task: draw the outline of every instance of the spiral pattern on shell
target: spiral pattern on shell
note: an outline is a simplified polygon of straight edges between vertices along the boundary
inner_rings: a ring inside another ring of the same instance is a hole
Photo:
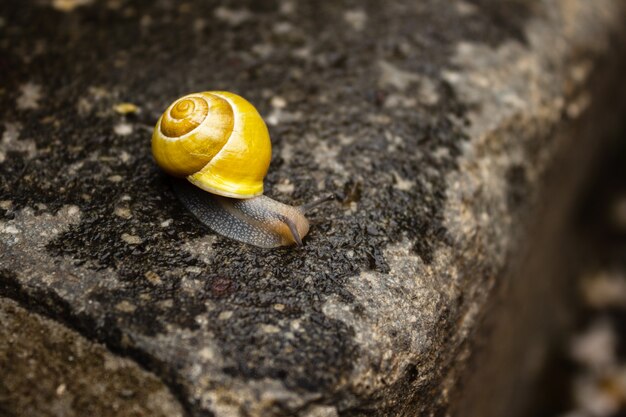
[[[189,96],[179,100],[172,105],[161,122],[161,132],[168,137],[176,137],[187,133],[194,129],[204,121],[208,113],[209,105],[207,101],[202,97]]]
[[[226,92],[203,92],[187,95],[177,100],[168,107],[157,123],[152,138],[152,146],[153,154],[159,166],[171,175],[185,177],[194,184],[207,191],[224,196],[239,198],[247,198],[261,194],[263,190],[263,179],[268,169],[271,156],[271,145],[267,128],[260,115],[252,105],[240,96]]]

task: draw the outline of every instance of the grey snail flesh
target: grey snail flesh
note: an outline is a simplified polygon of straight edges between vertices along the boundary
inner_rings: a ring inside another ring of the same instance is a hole
[[[179,200],[198,220],[215,232],[223,236],[248,244],[264,248],[272,248],[291,245],[302,245],[302,240],[309,230],[309,223],[304,214],[307,206],[295,207],[284,204],[265,196],[260,196],[248,199],[235,199],[214,195],[198,188],[185,180],[175,180],[173,188]]]

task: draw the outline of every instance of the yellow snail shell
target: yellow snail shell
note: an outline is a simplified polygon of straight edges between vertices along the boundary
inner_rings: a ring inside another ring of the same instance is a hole
[[[161,168],[173,176],[184,177],[197,186],[211,193],[234,198],[248,198],[263,194],[263,179],[269,167],[271,156],[271,144],[267,127],[258,112],[248,101],[233,93],[211,91],[192,94],[182,97],[169,106],[157,123],[152,138],[152,148],[154,157]]]
[[[168,107],[156,124],[152,138],[152,151],[157,164],[170,175],[185,178],[189,181],[176,181],[174,188],[179,200],[203,223],[219,234],[245,243],[268,248],[295,244],[302,245],[302,238],[309,232],[309,223],[304,215],[306,211],[333,197],[331,196],[300,207],[290,206],[263,196],[263,179],[267,172],[271,157],[271,143],[267,128],[257,110],[246,100],[235,94],[222,91],[209,91],[185,95]]]

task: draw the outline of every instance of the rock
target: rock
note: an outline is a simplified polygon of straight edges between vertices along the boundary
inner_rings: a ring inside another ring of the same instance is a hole
[[[143,415],[171,417],[183,416],[183,410],[166,386],[154,375],[138,366],[135,362],[111,354],[104,346],[89,341],[79,334],[51,320],[30,312],[11,300],[4,298],[0,300],[0,368],[0,413],[4,416],[136,416]]]
[[[398,0],[384,6],[338,2],[243,2],[235,8],[215,7],[202,1],[166,1],[132,4],[121,2],[2,2],[0,127],[0,296],[16,300],[33,314],[10,313],[25,320],[39,320],[37,312],[138,363],[166,383],[190,416],[285,416],[427,415],[498,416],[524,409],[553,338],[565,326],[567,285],[564,276],[567,213],[594,157],[618,126],[624,111],[624,5],[620,0],[466,1],[444,8],[439,2]],[[270,122],[274,156],[266,182],[267,194],[296,205],[332,191],[339,199],[315,211],[304,247],[266,251],[226,240],[205,229],[176,201],[167,177],[154,166],[149,145],[152,127],[167,104],[190,91],[229,89],[248,98]],[[116,112],[118,103],[133,103],[141,112]],[[34,339],[33,348],[45,355],[44,340]],[[31,338],[26,330],[14,336],[22,345]],[[26,376],[16,370],[9,377],[19,385]]]

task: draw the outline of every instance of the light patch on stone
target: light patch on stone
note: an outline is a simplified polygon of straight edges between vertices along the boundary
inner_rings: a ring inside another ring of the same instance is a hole
[[[37,153],[36,143],[31,139],[20,139],[19,136],[23,126],[19,123],[5,123],[5,129],[3,133],[2,138],[0,141],[0,163],[6,158],[6,153],[11,152],[20,152],[24,153],[26,159],[32,159]]]
[[[434,105],[438,103],[440,98],[437,89],[437,85],[431,78],[425,77],[420,77],[418,96],[419,101],[427,105]]]
[[[568,117],[574,119],[579,117],[583,113],[584,113],[591,104],[591,95],[586,92],[580,94],[573,100],[568,104],[566,110]]]
[[[437,89],[437,83],[432,79],[422,75],[401,70],[390,63],[385,61],[379,61],[380,74],[379,81],[379,86],[383,88],[390,87],[397,89],[400,92],[404,92],[410,85],[417,85],[417,97],[408,97],[401,94],[388,94],[384,103],[385,107],[397,107],[410,108],[415,106],[419,102],[428,105],[434,105],[438,103],[440,98]]]
[[[290,322],[290,328],[294,331],[299,331],[303,328],[301,326],[301,322],[299,319],[295,319]]]
[[[277,96],[273,96],[270,102],[271,106],[278,109],[282,109],[286,107],[287,106],[287,102],[283,97]]]
[[[394,188],[395,188],[402,191],[408,191],[412,189],[415,185],[414,181],[410,180],[408,180],[402,177],[396,172],[393,172],[395,180]]]
[[[132,159],[132,157],[129,153],[125,151],[121,151],[120,154],[120,161],[121,161],[125,164],[129,163]]]
[[[45,240],[46,242],[52,239],[63,231],[62,222],[57,223],[53,220],[49,220],[54,216],[47,214],[43,214],[39,216],[33,216],[33,209],[27,208],[21,212],[22,216],[27,216],[28,221],[23,221],[18,217],[15,219],[7,221],[0,221],[0,243],[4,242],[9,245],[13,246],[19,243]],[[80,212],[77,206],[64,206],[55,217],[61,219],[70,224],[74,224],[80,220]]]
[[[370,113],[366,115],[366,118],[367,122],[376,125],[388,125],[392,122],[391,118],[387,115],[379,113]]]
[[[274,46],[270,43],[260,43],[253,45],[251,49],[255,54],[261,58],[265,59],[269,58],[274,51]]]
[[[304,46],[302,47],[293,49],[291,52],[291,56],[293,56],[293,57],[301,60],[308,61],[312,58],[312,51],[310,47]]]
[[[353,10],[348,10],[344,12],[344,19],[355,31],[359,32],[364,29],[367,22],[367,14],[363,10],[359,9],[355,9]]]
[[[274,34],[279,35],[284,35],[288,34],[293,31],[294,31],[294,27],[293,26],[290,22],[286,21],[281,21],[283,22],[277,22],[272,26],[272,30]]]
[[[292,183],[287,179],[287,180],[280,182],[276,185],[276,189],[281,193],[286,194],[292,194],[295,188],[294,184]]]
[[[222,311],[218,316],[218,320],[226,320],[230,319],[233,315],[233,312],[231,311]]]
[[[411,84],[420,81],[421,77],[417,74],[401,70],[389,62],[381,60],[377,63],[380,71],[379,81],[379,85],[384,88],[387,87],[392,87],[402,91],[406,90]]]
[[[260,329],[263,333],[272,334],[278,333],[280,332],[280,328],[274,325],[268,324],[262,324],[260,327]]]
[[[178,404],[169,398],[173,395],[166,389],[162,389],[153,391],[149,394],[146,400],[146,404],[150,405],[154,413],[156,409],[160,413],[165,416],[174,417],[182,417],[185,415]]]
[[[346,170],[342,164],[338,160],[338,155],[342,148],[328,141],[324,141],[312,135],[307,135],[306,140],[310,142],[315,146],[313,154],[316,163],[319,168],[331,170],[342,178],[346,178],[347,175]]]
[[[355,137],[351,135],[347,135],[342,133],[340,133],[337,138],[339,143],[343,146],[347,146],[353,144],[355,141]]]
[[[121,239],[125,242],[130,245],[138,245],[142,243],[144,241],[138,236],[126,233],[121,234]]]
[[[293,147],[294,146],[288,143],[284,143],[281,150],[280,151],[281,158],[283,159],[285,163],[289,164],[291,161],[294,154]]]
[[[67,388],[66,384],[62,383],[59,385],[58,385],[55,391],[55,393],[57,396],[61,396],[65,393]]]
[[[413,97],[408,97],[402,94],[391,93],[387,95],[384,100],[384,104],[383,104],[385,108],[413,108],[417,106],[418,100]]]
[[[282,404],[287,405],[289,410],[301,410],[319,399],[319,393],[297,393],[288,389],[278,380],[264,378],[259,380],[247,380],[243,383],[241,379],[232,379],[228,384],[217,389],[201,393],[203,405],[212,411],[216,416],[225,417],[239,417],[243,415],[256,416],[268,416],[275,415],[276,404]]]
[[[77,111],[80,116],[85,116],[89,114],[92,110],[93,106],[91,100],[85,97],[80,97],[76,103],[76,107]]]
[[[199,274],[203,272],[202,268],[195,266],[189,266],[185,268],[185,271],[192,274]]]
[[[181,289],[186,292],[193,295],[202,293],[204,289],[205,282],[201,280],[188,277],[182,277],[180,285]]]
[[[187,241],[183,244],[182,249],[187,252],[196,257],[203,262],[207,264],[210,264],[212,258],[213,252],[212,248],[215,243],[218,237],[214,235],[208,235],[202,237]]]
[[[114,214],[119,217],[125,219],[130,219],[132,216],[131,210],[129,208],[125,207],[116,207],[114,210]]]
[[[297,9],[297,2],[292,0],[281,0],[279,8],[279,12],[284,15],[291,15],[295,13]]]
[[[194,32],[199,33],[197,34],[202,33],[207,26],[207,22],[205,19],[201,18],[195,18],[193,22],[193,28]]]
[[[122,300],[124,301],[119,302],[115,307],[118,311],[126,313],[132,313],[136,310],[136,306],[128,301],[126,300]]]
[[[3,225],[1,222],[0,225],[0,231],[2,231],[2,232],[15,235],[20,233],[20,230],[16,227],[13,225]]]
[[[301,112],[290,112],[285,110],[281,108],[274,108],[266,118],[267,124],[271,126],[274,126],[286,123],[290,123],[297,122],[302,120],[303,116]]]
[[[22,126],[20,123],[13,123],[7,122],[9,123],[5,123],[5,129],[3,134],[2,139],[3,144],[7,145],[7,146],[18,140]]]
[[[119,183],[123,181],[123,177],[120,175],[116,175],[118,174],[110,176],[107,179],[111,182],[115,183]]]
[[[338,411],[334,406],[314,405],[302,414],[302,417],[338,417]]]
[[[11,210],[13,205],[12,201],[10,200],[1,200],[0,203],[0,208],[6,210]]]
[[[572,66],[570,72],[571,70],[571,75],[573,80],[577,83],[584,83],[588,78],[592,71],[594,67],[594,62],[591,60],[586,60]]]
[[[0,222],[0,265],[10,265],[22,284],[44,286],[48,288],[54,287],[55,293],[65,298],[84,290],[86,286],[99,286],[103,281],[108,281],[107,288],[116,289],[116,282],[109,279],[112,273],[110,270],[96,271],[86,268],[77,267],[72,261],[57,257],[51,257],[46,248],[47,244],[74,225],[79,223],[82,215],[78,207],[70,205],[65,205],[55,214],[45,213],[36,215],[31,208],[26,208],[16,212],[14,219],[4,222]],[[100,306],[97,302],[84,303],[83,308],[86,312]],[[9,231],[18,230],[17,234],[5,233],[7,227]]]
[[[473,4],[463,0],[460,0],[455,3],[455,8],[458,14],[465,16],[474,15],[478,11],[477,7]]]
[[[213,361],[217,355],[216,355],[214,350],[209,347],[205,347],[200,350],[199,354],[200,358],[201,358],[206,361]]]
[[[252,18],[252,13],[247,9],[243,8],[237,9],[232,9],[225,7],[221,6],[214,9],[214,16],[219,20],[223,21],[232,26],[235,27],[240,25],[248,20]]]
[[[101,100],[110,96],[110,92],[107,88],[98,86],[92,86],[88,88],[88,90],[89,94],[96,100]]]
[[[384,381],[393,381],[401,377],[407,366],[418,362],[421,355],[427,352],[433,342],[429,334],[439,321],[442,312],[440,307],[456,296],[456,270],[451,270],[449,249],[439,251],[435,260],[429,265],[424,264],[421,259],[412,252],[412,243],[406,239],[385,249],[384,255],[390,267],[389,275],[367,270],[349,280],[346,288],[355,298],[354,302],[347,303],[335,295],[328,297],[323,306],[323,311],[327,316],[344,322],[350,327],[354,329],[356,342],[362,353],[355,363],[350,385],[363,394],[367,395],[385,387]],[[440,275],[443,268],[447,270],[445,279]],[[370,372],[373,367],[378,370],[375,376]]]
[[[39,102],[42,97],[42,88],[40,85],[29,82],[20,86],[20,96],[18,96],[16,103],[17,108],[21,110],[35,109],[39,108]]]
[[[116,134],[122,136],[124,136],[132,134],[134,129],[132,125],[128,123],[124,122],[119,122],[121,123],[116,124],[113,129]]]
[[[93,3],[93,0],[52,0],[52,7],[57,10],[63,12],[71,12],[75,9],[81,6],[89,5],[89,4]]]
[[[151,284],[156,285],[161,285],[162,283],[161,277],[155,272],[153,271],[147,271],[144,275],[144,276]]]

